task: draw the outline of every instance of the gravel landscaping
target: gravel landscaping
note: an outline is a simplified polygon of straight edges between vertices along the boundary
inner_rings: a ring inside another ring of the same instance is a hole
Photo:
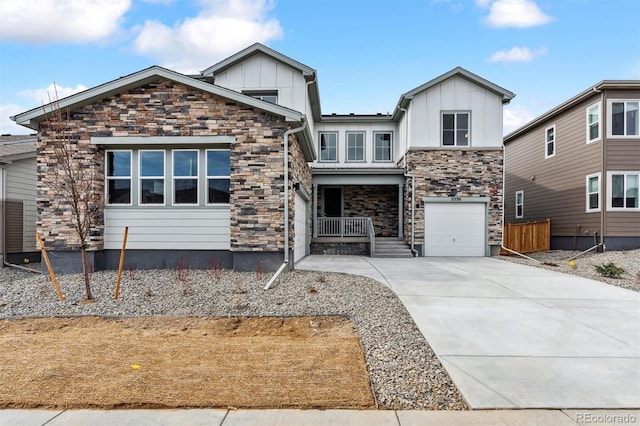
[[[573,260],[573,265],[569,265],[569,260],[581,252],[561,250],[526,254],[536,260],[537,262],[514,255],[496,257],[502,260],[533,266],[556,271],[580,276],[635,291],[640,291],[640,249],[628,251],[609,251],[602,253],[589,252]],[[597,272],[595,267],[611,262],[625,271],[620,278],[608,278]]]
[[[262,289],[271,274],[239,273],[230,271],[162,270],[141,271],[129,270],[124,273],[118,301],[113,299],[117,273],[110,271],[102,271],[92,274],[92,292],[96,299],[95,303],[84,303],[84,285],[79,274],[58,276],[66,301],[60,302],[48,277],[12,268],[0,269],[0,318],[59,317],[93,315],[109,317],[186,316],[217,317],[248,316],[290,316],[341,315],[349,318],[355,323],[364,351],[373,391],[380,409],[418,409],[459,410],[468,408],[462,397],[395,293],[383,285],[369,278],[333,273],[294,271],[283,274],[269,291]]]

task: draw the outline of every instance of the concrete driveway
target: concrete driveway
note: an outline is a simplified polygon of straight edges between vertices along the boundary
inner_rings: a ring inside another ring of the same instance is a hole
[[[393,259],[350,256],[309,256],[296,265],[297,269],[343,272],[371,277],[391,287],[396,293],[472,408],[640,408],[640,294],[592,280],[488,258],[424,258]]]

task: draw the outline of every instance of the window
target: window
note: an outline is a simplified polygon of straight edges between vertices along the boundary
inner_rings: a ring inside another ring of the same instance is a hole
[[[198,166],[199,156],[198,150],[173,150],[173,204],[181,204],[198,205],[198,185],[199,177]]]
[[[347,156],[346,160],[350,162],[361,162],[365,161],[365,137],[364,132],[346,132],[347,142]]]
[[[337,152],[338,136],[337,132],[322,132],[319,134],[320,138],[320,161],[333,162],[337,162]]]
[[[587,144],[598,140],[601,138],[600,131],[600,102],[594,105],[587,108],[586,119],[587,117]]]
[[[545,129],[545,158],[549,158],[555,156],[555,125],[552,126]]]
[[[230,199],[230,150],[206,150],[206,168],[207,190],[207,204],[228,204]]]
[[[131,186],[132,178],[131,173],[132,155],[132,151],[107,151],[106,154],[106,200],[107,204],[118,205],[131,205]]]
[[[640,207],[638,198],[639,194],[639,190],[640,172],[609,172],[608,186],[609,200],[608,209],[639,209]]]
[[[520,190],[521,191],[516,191],[515,196],[515,217],[518,218],[522,218],[524,217],[523,213],[524,201],[524,191]]]
[[[277,90],[275,91],[246,91],[242,94],[271,103],[276,104],[278,103],[278,94]]]
[[[640,118],[639,113],[640,101],[636,100],[631,101],[609,101],[611,118],[609,126],[609,136],[634,137],[640,136]]]
[[[374,144],[374,161],[384,162],[387,161],[392,161],[392,132],[373,132]]]
[[[458,113],[442,113],[442,146],[469,146],[470,134],[470,113],[466,112],[462,112]]]
[[[161,150],[139,150],[139,204],[163,205],[165,203],[164,199],[165,167],[165,151]]]
[[[600,193],[601,195],[600,186],[600,174],[587,175],[586,179],[586,212],[595,212],[600,211]]]

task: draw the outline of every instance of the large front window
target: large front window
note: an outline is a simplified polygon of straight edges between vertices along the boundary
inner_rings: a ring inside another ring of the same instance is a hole
[[[127,150],[125,151],[106,151],[106,202],[109,204],[131,205],[132,179],[132,151]]]
[[[451,113],[442,113],[442,146],[470,146],[470,113],[466,112],[453,112]]]
[[[139,204],[164,205],[165,165],[165,150],[140,150],[139,153]]]
[[[640,172],[609,172],[609,208],[614,209],[640,209],[639,198],[639,192]]]
[[[338,136],[337,132],[322,132],[319,134],[320,144],[320,161],[333,162],[337,162],[338,142]]]
[[[364,132],[346,132],[347,142],[347,161],[354,162],[361,162],[365,161],[365,136]]]
[[[392,132],[373,132],[374,142],[374,161],[381,162],[392,161]]]
[[[628,101],[610,101],[609,104],[610,115],[609,136],[636,137],[640,135],[640,118],[639,113],[640,105],[640,101],[636,100]]]

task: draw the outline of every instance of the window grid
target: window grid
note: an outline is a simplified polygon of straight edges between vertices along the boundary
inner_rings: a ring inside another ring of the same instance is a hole
[[[636,137],[640,136],[640,101],[636,100],[612,100],[610,103],[610,108],[611,120],[609,120],[610,136],[621,137]]]
[[[556,130],[555,125],[552,126],[545,129],[545,158],[549,158],[555,156],[556,150],[555,142],[556,140]]]
[[[608,208],[611,210],[636,210],[640,209],[639,199],[640,181],[640,172],[609,172],[608,187]]]
[[[374,142],[374,162],[388,162],[393,161],[392,154],[393,145],[392,144],[392,132],[373,132]]]
[[[320,162],[338,162],[338,136],[337,132],[319,132],[320,154]]]
[[[346,132],[347,142],[347,162],[365,162],[365,136],[364,132]]]
[[[586,116],[587,124],[586,133],[587,143],[595,142],[601,138],[601,128],[600,124],[601,120],[601,107],[600,102],[587,108],[586,112]]]
[[[595,174],[586,176],[586,212],[595,212],[600,211],[601,199],[601,194],[600,173]]]
[[[444,146],[470,146],[470,112],[448,112],[441,114],[442,144]]]
[[[516,191],[515,196],[515,217],[518,218],[523,218],[524,216],[523,212],[524,204],[524,191],[520,190],[521,191]]]

